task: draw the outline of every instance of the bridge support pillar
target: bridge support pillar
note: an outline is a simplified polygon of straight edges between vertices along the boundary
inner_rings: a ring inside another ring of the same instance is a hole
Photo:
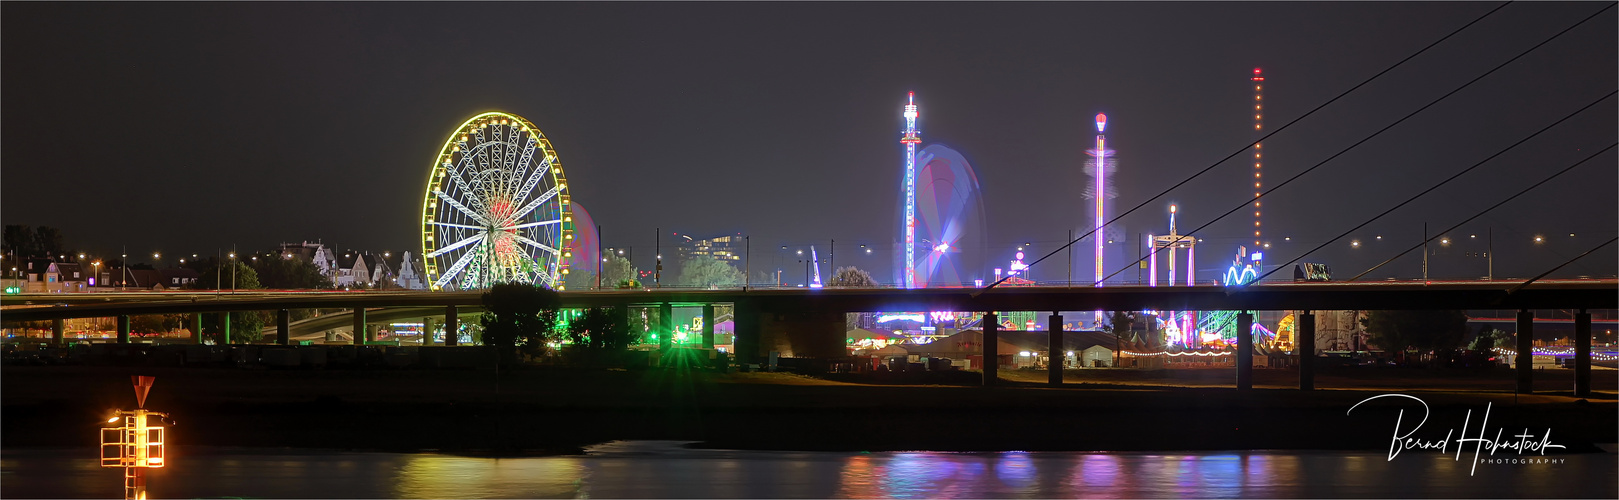
[[[1590,312],[1582,310],[1575,315],[1575,326],[1574,330],[1575,344],[1575,397],[1585,398],[1591,395],[1591,351],[1592,337]]]
[[[231,342],[231,313],[227,311],[219,314],[220,345],[229,345]]]
[[[1533,374],[1533,312],[1525,309],[1519,311],[1517,315],[1517,352],[1515,357],[1517,362],[1516,371],[1517,376],[1516,385],[1516,392],[1523,394],[1528,394],[1533,392],[1532,378]]]
[[[1314,369],[1316,330],[1315,315],[1313,311],[1303,311],[1297,318],[1295,333],[1298,341],[1296,344],[1299,362],[1299,390],[1314,390]]]
[[[434,344],[434,331],[436,327],[435,323],[431,317],[424,317],[423,320],[422,333],[423,331],[422,342],[422,346],[430,346]]]
[[[704,349],[713,349],[715,344],[714,333],[715,308],[713,304],[705,304],[702,308],[703,329],[702,330],[702,343]]]
[[[51,345],[55,347],[60,347],[63,343],[63,339],[65,332],[65,319],[56,319],[52,321],[52,336],[50,342]]]
[[[290,332],[290,311],[287,309],[279,309],[277,312],[277,324],[278,338],[277,343],[281,345],[291,345]]]
[[[352,312],[352,338],[355,346],[361,346],[365,345],[367,330],[366,310],[362,307],[355,307]]]
[[[759,362],[759,348],[762,334],[761,333],[762,322],[761,313],[756,304],[750,301],[739,301],[733,303],[733,319],[735,327],[735,334],[733,347],[735,351],[736,361],[739,365]]]
[[[456,346],[459,342],[459,322],[457,306],[449,304],[446,308],[444,327],[445,333],[445,338],[444,345],[449,346]]]
[[[1254,316],[1251,311],[1243,311],[1238,314],[1236,335],[1238,340],[1236,362],[1237,379],[1236,388],[1240,390],[1248,390],[1252,389],[1253,365],[1253,347],[1252,328]]]
[[[1048,345],[1048,383],[1052,385],[1061,385],[1064,365],[1066,360],[1064,342],[1063,317],[1054,311],[1048,318],[1049,340]]]
[[[998,317],[995,312],[987,312],[981,321],[982,327],[983,357],[983,386],[995,386],[998,379]]]
[[[660,303],[658,316],[659,320],[659,335],[658,333],[660,351],[667,351],[671,348],[672,344],[674,329],[672,322],[672,305],[669,303]]]
[[[196,313],[193,317],[193,325],[191,337],[192,344],[199,345],[203,342],[203,313]]]
[[[117,342],[120,344],[126,344],[130,343],[130,334],[131,330],[130,321],[130,316],[126,315],[121,315],[117,317]]]

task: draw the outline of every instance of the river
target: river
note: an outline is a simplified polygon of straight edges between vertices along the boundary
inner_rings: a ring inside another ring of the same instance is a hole
[[[169,466],[149,473],[150,498],[1000,498],[1156,497],[1268,498],[1404,498],[1619,497],[1619,455],[1608,453],[1555,455],[1562,463],[1539,464],[1481,463],[1471,472],[1473,456],[1409,451],[1390,461],[1382,453],[1285,451],[1145,453],[1016,452],[976,453],[912,452],[800,452],[688,449],[678,442],[634,441],[595,445],[583,455],[492,459],[427,453],[358,453],[285,449],[211,448],[170,449]],[[121,470],[99,468],[94,449],[19,449],[0,452],[0,498],[120,498]]]

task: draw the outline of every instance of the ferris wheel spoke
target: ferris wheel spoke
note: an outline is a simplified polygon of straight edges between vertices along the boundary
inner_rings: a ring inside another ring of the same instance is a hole
[[[490,126],[489,129],[491,133],[492,137],[491,143],[495,145],[491,147],[505,146],[504,133],[500,126]]]
[[[527,169],[533,157],[537,142],[531,135],[525,142],[521,156],[515,164],[515,173],[514,178],[526,178],[527,173]]]
[[[560,191],[560,186],[553,186],[552,188],[538,197],[526,204],[520,209],[507,216],[507,221],[511,221],[520,220],[537,207],[555,197]]]
[[[550,156],[547,156],[533,171],[529,173],[527,178],[523,184],[518,190],[511,193],[512,198],[514,203],[522,201],[521,197],[528,193],[531,193],[548,172],[551,168],[552,160]]]
[[[489,157],[488,153],[489,143],[485,138],[483,128],[479,128],[474,131],[478,143],[476,157],[480,167],[486,171],[489,167]]]
[[[469,217],[486,226],[494,226],[488,219],[481,214],[467,207],[446,194],[441,190],[435,190],[434,193],[438,195],[440,200],[449,205],[456,208]]]
[[[477,230],[482,231],[486,229],[484,226],[477,226],[458,224],[439,222],[433,222],[430,224],[439,226],[461,228]]]
[[[516,199],[521,192],[517,189],[519,186],[515,181],[526,179],[528,175],[528,169],[532,160],[536,142],[532,137],[528,137],[522,149],[523,149],[521,156],[511,165],[513,173],[511,177],[514,181],[510,186],[509,193],[512,199]]]
[[[513,233],[507,236],[515,240],[538,248],[553,254],[560,254],[559,250],[556,249],[521,235]]]
[[[438,287],[442,287],[454,280],[454,277],[458,274],[469,264],[474,261],[479,252],[466,252],[448,269],[433,283]],[[482,236],[470,240],[474,241],[481,238]]]
[[[554,220],[541,221],[502,227],[498,229],[503,230],[508,230],[521,229],[531,227],[562,223],[561,219],[552,219]]]
[[[443,254],[479,241],[487,237],[487,233],[480,232],[480,233],[429,253],[425,257],[429,258],[438,256]]]
[[[466,180],[462,176],[463,172],[458,170],[451,170],[447,165],[446,168],[448,174],[460,193],[471,193],[475,192],[472,186],[468,185]],[[474,206],[470,209],[463,206],[464,212],[488,213],[489,211],[480,197],[470,197],[466,200]],[[440,191],[436,191],[442,199],[453,200]]]
[[[514,130],[510,134],[505,142],[502,143],[502,148],[505,153],[504,164],[505,168],[509,171],[516,166],[514,162],[516,160],[519,147],[516,141],[518,137],[518,133]]]

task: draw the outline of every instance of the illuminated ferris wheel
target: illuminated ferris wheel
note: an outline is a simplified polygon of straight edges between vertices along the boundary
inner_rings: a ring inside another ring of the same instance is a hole
[[[432,167],[425,192],[422,221],[422,240],[425,272],[433,290],[462,290],[487,288],[496,283],[517,281],[562,289],[573,231],[566,180],[554,149],[537,127],[526,119],[509,113],[489,112],[470,118],[449,136]]]

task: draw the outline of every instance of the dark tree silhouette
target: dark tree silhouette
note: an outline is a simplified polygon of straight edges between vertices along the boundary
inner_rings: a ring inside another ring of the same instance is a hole
[[[557,292],[543,287],[522,283],[501,283],[493,286],[481,296],[481,300],[486,312],[481,318],[483,344],[496,348],[501,357],[507,362],[514,361],[518,353],[536,356],[545,354],[547,348],[546,344],[555,334],[561,300]]]

